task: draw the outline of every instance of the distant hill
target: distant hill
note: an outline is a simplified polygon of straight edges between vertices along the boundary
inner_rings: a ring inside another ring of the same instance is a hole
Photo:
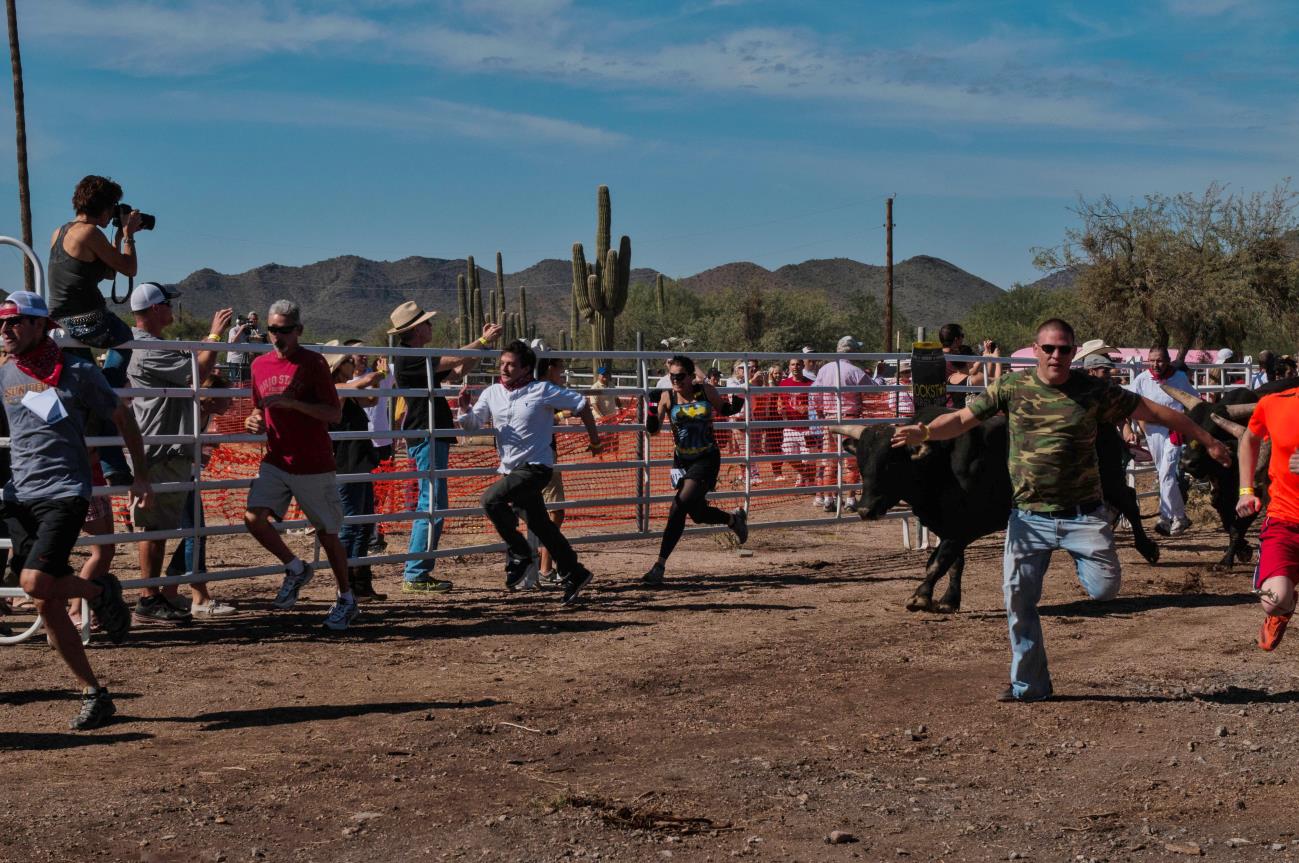
[[[222,274],[208,268],[196,271],[178,283],[185,312],[206,317],[222,306],[233,306],[239,314],[255,309],[263,316],[269,303],[278,297],[293,300],[303,307],[310,338],[360,337],[374,330],[399,303],[410,299],[450,317],[456,314],[455,276],[465,272],[466,260],[410,257],[395,261],[374,261],[354,256],[343,256],[299,267],[268,264],[240,274]],[[752,263],[727,264],[680,280],[681,285],[704,293],[751,286],[825,292],[832,300],[845,298],[852,290],[863,289],[882,299],[885,268],[840,258],[808,261],[771,271]],[[1000,294],[998,287],[939,258],[918,256],[895,265],[895,303],[912,323],[932,327],[961,318],[969,309]],[[568,326],[572,263],[566,260],[546,259],[505,276],[507,299],[511,309],[517,309],[517,288],[526,286],[530,316],[550,335]],[[653,282],[657,271],[639,267],[632,270],[632,282]],[[495,284],[495,272],[477,264],[484,293]]]

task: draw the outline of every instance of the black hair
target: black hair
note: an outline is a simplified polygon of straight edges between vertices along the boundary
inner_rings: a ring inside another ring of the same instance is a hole
[[[1045,330],[1050,329],[1057,329],[1065,333],[1069,339],[1071,344],[1076,344],[1076,337],[1074,329],[1068,322],[1061,318],[1052,318],[1040,323],[1035,332],[1035,336]]]
[[[547,376],[550,368],[557,364],[562,364],[566,361],[561,357],[545,357],[537,359],[534,375],[538,380],[544,380]]]
[[[670,369],[670,365],[679,365],[687,373],[693,376],[695,372],[695,365],[692,359],[683,355],[674,355],[668,360],[667,365]]]
[[[942,326],[939,331],[939,340],[942,346],[947,347],[952,347],[959,340],[964,338],[964,331],[960,324],[954,323],[950,323]]]
[[[522,366],[534,370],[534,375],[537,367],[537,358],[534,350],[524,341],[517,339],[507,344],[502,350],[502,354],[507,353],[514,355]]]

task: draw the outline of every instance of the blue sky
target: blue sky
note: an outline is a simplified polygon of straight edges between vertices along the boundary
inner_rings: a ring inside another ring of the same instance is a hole
[[[202,266],[235,273],[269,262],[297,265],[347,253],[380,259],[505,255],[507,271],[568,254],[573,241],[592,242],[596,185],[612,187],[615,234],[631,234],[634,264],[684,276],[732,260],[750,260],[768,267],[835,255],[883,263],[883,198],[896,193],[896,258],[935,254],[1003,286],[1036,278],[1029,248],[1059,242],[1076,195],[1200,191],[1214,179],[1244,191],[1266,189],[1290,174],[1299,139],[1296,8],[1282,0],[1152,0],[1143,3],[873,2],[678,0],[591,3],[574,0],[19,0],[37,245],[70,214],[70,192],[83,173],[108,173],[124,185],[128,201],[159,216],[159,229],[141,242],[142,277],[172,281]],[[18,233],[13,169],[0,176],[0,232]],[[2,133],[0,164],[13,166],[12,133]]]

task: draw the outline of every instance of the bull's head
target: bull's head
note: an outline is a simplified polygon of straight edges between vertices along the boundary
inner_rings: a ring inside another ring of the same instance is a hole
[[[909,448],[893,448],[891,442],[895,427],[891,425],[865,426],[831,426],[828,431],[842,436],[845,450],[855,455],[861,476],[862,486],[858,514],[864,520],[876,520],[907,497],[907,489],[914,476],[913,459],[921,457],[927,449],[927,445],[912,452]]]

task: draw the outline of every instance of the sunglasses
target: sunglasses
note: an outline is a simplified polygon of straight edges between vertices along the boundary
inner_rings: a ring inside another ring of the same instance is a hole
[[[1062,355],[1068,355],[1074,352],[1077,347],[1074,345],[1042,344],[1036,346],[1049,356],[1058,352]]]
[[[41,319],[33,316],[18,315],[0,319],[0,329],[15,326],[20,323],[27,323]]]
[[[686,372],[682,372],[678,373],[670,373],[669,377],[673,381],[685,381],[691,379],[692,375]]]
[[[286,325],[282,326],[268,325],[267,330],[272,333],[279,334],[287,334],[295,332],[299,328],[298,325]]]

